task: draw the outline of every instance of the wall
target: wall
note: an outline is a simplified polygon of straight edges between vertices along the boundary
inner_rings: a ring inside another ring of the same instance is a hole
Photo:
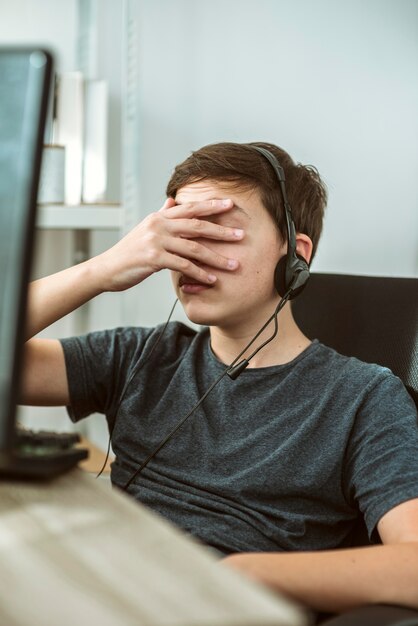
[[[191,0],[145,0],[131,3],[139,21],[139,69],[141,120],[138,148],[140,152],[142,209],[145,213],[162,205],[166,182],[174,165],[203,144],[224,140],[239,141],[265,140],[275,142],[287,149],[297,161],[316,164],[329,188],[329,204],[323,237],[313,268],[320,271],[407,276],[417,275],[418,265],[418,141],[418,80],[418,3],[413,0],[353,0],[347,3],[324,0],[213,0],[206,2]],[[164,317],[172,301],[167,277],[159,277],[138,289],[137,306],[147,324]]]

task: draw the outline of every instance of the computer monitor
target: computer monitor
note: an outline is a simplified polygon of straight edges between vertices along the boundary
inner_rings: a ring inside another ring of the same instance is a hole
[[[5,462],[12,449],[15,427],[15,416],[19,390],[21,360],[23,347],[27,288],[32,256],[38,183],[52,69],[52,60],[47,51],[38,49],[17,49],[0,47],[0,461]]]

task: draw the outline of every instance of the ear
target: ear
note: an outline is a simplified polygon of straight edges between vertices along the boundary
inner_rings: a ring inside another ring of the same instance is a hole
[[[306,235],[302,233],[296,233],[296,253],[304,259],[309,264],[312,256],[313,246],[312,240]]]

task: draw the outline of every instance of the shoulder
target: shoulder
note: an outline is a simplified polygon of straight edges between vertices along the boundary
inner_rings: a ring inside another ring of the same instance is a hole
[[[347,376],[352,380],[358,379],[364,387],[365,384],[374,384],[379,381],[395,377],[390,369],[375,363],[367,363],[355,357],[343,355],[332,348],[315,340],[312,352],[312,358],[316,367],[326,369],[338,376]]]
[[[362,361],[357,358],[343,355],[328,346],[316,341],[312,346],[309,362],[312,378],[326,386],[334,396],[340,398],[346,396],[359,408],[365,403],[378,405],[384,402],[393,409],[395,404],[399,402],[399,407],[415,410],[414,403],[402,381],[388,368],[375,363],[369,363]]]
[[[66,338],[60,340],[66,355],[75,352],[82,353],[86,356],[90,354],[98,357],[105,354],[113,357],[122,356],[128,356],[133,357],[139,353],[147,354],[158,344],[164,345],[164,352],[171,352],[183,349],[192,341],[197,334],[195,330],[179,322],[172,322],[168,324],[161,324],[154,327],[126,326],[91,332],[84,335]]]

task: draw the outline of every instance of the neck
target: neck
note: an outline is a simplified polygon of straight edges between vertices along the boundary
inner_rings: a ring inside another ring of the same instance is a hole
[[[311,342],[302,332],[297,325],[292,314],[290,303],[287,303],[279,314],[278,319],[278,335],[252,358],[248,367],[253,368],[266,367],[284,364],[290,362],[309,346]],[[268,318],[268,316],[263,320],[258,320],[257,324],[253,323],[227,329],[219,326],[210,326],[211,344],[212,350],[219,360],[226,364],[231,363],[257,333],[260,328]],[[241,358],[248,358],[252,352],[272,335],[274,330],[274,321],[272,321],[250,348],[245,351]]]

